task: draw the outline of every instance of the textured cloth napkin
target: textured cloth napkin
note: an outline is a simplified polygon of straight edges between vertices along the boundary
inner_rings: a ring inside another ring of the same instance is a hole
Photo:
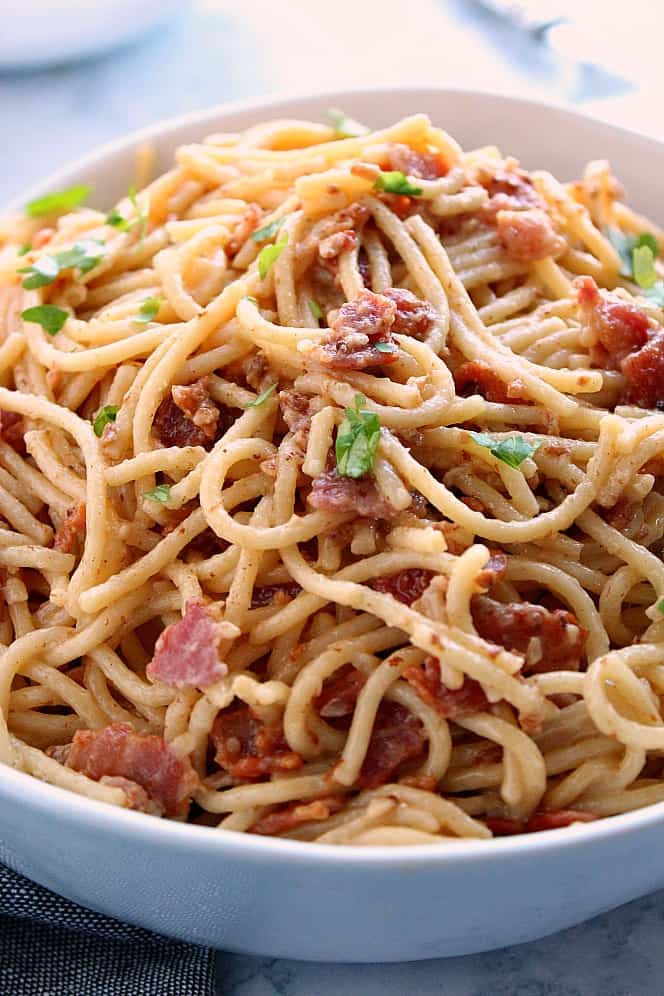
[[[0,865],[0,995],[5,996],[214,996],[214,954],[209,950],[170,940],[136,927],[129,926],[66,901]]]

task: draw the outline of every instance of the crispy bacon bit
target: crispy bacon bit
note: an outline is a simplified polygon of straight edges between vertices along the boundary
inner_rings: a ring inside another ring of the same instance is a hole
[[[324,260],[334,259],[344,252],[353,249],[357,246],[357,236],[354,230],[344,230],[328,236],[319,243],[318,250],[319,256]]]
[[[499,211],[516,211],[534,208],[546,210],[546,205],[536,190],[531,176],[525,171],[514,165],[499,168],[493,172],[482,169],[478,170],[476,180],[489,192],[489,201],[482,209],[481,216],[487,223],[494,224]]]
[[[324,511],[342,513],[354,513],[358,517],[364,517],[387,520],[393,518],[397,513],[393,507],[380,493],[372,477],[367,476],[355,479],[340,475],[334,470],[323,474],[313,480],[311,491],[307,500],[313,507]]]
[[[393,143],[388,146],[388,157],[389,169],[400,171],[409,176],[413,176],[422,179],[432,180],[445,176],[448,171],[447,165],[441,153],[437,151],[433,152],[419,152],[402,143]]]
[[[620,369],[622,361],[630,354],[640,349],[647,343],[651,326],[650,318],[637,306],[612,295],[600,292],[593,278],[588,276],[581,276],[575,280],[580,317],[586,329],[590,334],[590,345],[602,347],[600,354],[596,358],[601,366],[609,366],[613,369]]]
[[[559,670],[579,670],[587,632],[581,627],[573,614],[565,610],[557,609],[552,611],[542,606],[526,602],[520,603],[502,603],[484,595],[475,595],[472,600],[471,609],[474,623],[480,635],[488,641],[524,655],[525,661],[522,673],[527,675]]]
[[[481,686],[477,681],[466,677],[460,689],[450,689],[442,683],[440,665],[436,658],[430,656],[425,659],[423,667],[409,667],[402,676],[414,687],[421,699],[445,717],[452,720],[458,717],[488,710],[489,703]]]
[[[177,757],[161,737],[136,733],[129,724],[117,723],[98,730],[76,731],[72,743],[64,748],[53,748],[48,752],[62,763],[94,780],[99,781],[106,776],[119,777],[139,784],[154,802],[162,806],[166,816],[178,819],[186,819],[192,796],[198,785],[198,779],[188,759]]]
[[[215,762],[237,779],[255,780],[277,771],[292,771],[302,766],[303,761],[299,754],[291,751],[283,733],[282,725],[268,725],[262,722],[246,704],[238,703],[220,712],[212,728],[211,737],[216,751]]]
[[[493,550],[490,554],[488,561],[477,577],[477,585],[484,590],[488,589],[503,577],[507,568],[507,560],[505,554],[501,551]]]
[[[415,715],[401,705],[389,700],[383,700],[378,709],[374,723],[371,737],[358,780],[358,786],[362,789],[375,788],[391,780],[397,770],[403,763],[419,756],[423,751],[425,740],[421,722]]]
[[[527,262],[540,260],[550,256],[556,256],[563,252],[566,246],[565,238],[556,233],[550,216],[540,209],[535,208],[518,211],[500,210],[496,216],[498,237],[508,254],[514,259]]]
[[[20,454],[24,455],[26,451],[24,438],[25,428],[22,416],[18,413],[2,410],[0,410],[0,437],[10,446]]]
[[[279,403],[282,415],[289,429],[293,432],[309,428],[312,416],[311,405],[312,397],[295,389],[291,388],[279,392]]]
[[[384,296],[393,301],[396,306],[396,312],[391,331],[397,333],[408,335],[421,340],[426,337],[436,319],[436,314],[429,302],[419,299],[407,289],[390,287],[383,292]]]
[[[422,595],[429,585],[435,574],[430,570],[418,568],[410,568],[391,575],[375,578],[371,583],[371,587],[377,591],[390,594],[401,603],[411,605]]]
[[[279,835],[291,830],[299,825],[312,821],[322,821],[343,808],[343,803],[340,799],[331,796],[304,803],[286,803],[274,808],[271,812],[265,815],[250,827],[248,832],[263,835]]]
[[[100,784],[122,789],[127,799],[128,808],[143,812],[160,817],[164,815],[164,808],[162,804],[152,799],[141,785],[124,777],[105,775],[99,779]]]
[[[521,821],[502,818],[487,817],[484,821],[487,826],[495,836],[505,836],[567,827],[577,822],[591,822],[598,818],[595,814],[587,811],[567,810],[559,810],[547,812],[536,812],[526,821]]]
[[[192,687],[205,688],[221,678],[227,673],[226,665],[219,659],[218,646],[221,636],[219,625],[204,606],[196,602],[191,601],[186,604],[182,619],[166,627],[157,640],[153,657],[147,668],[147,677],[153,681],[159,681],[176,688]]]
[[[233,257],[244,244],[254,231],[258,228],[263,215],[261,208],[256,204],[250,204],[245,210],[236,226],[230,239],[225,248],[226,253],[229,257]]]
[[[375,365],[391,363],[398,359],[398,348],[391,335],[397,312],[396,304],[386,296],[365,289],[354,300],[342,305],[329,332],[320,345],[309,354],[324,365],[337,369],[349,369],[358,370]],[[393,346],[393,352],[381,352],[376,346],[383,343]]]
[[[323,683],[322,691],[314,700],[314,705],[320,716],[325,719],[336,719],[346,717],[353,713],[358,695],[366,680],[365,675],[350,664],[345,664]]]
[[[55,534],[54,541],[54,549],[66,553],[71,553],[75,548],[77,539],[84,535],[86,524],[86,507],[85,503],[80,503],[69,510],[62,524]]]
[[[622,403],[650,409],[662,409],[664,405],[664,329],[656,334],[638,351],[627,356],[620,365],[627,382],[625,390],[621,399]]]
[[[301,592],[301,587],[295,582],[285,584],[254,587],[252,597],[251,608],[256,608],[271,605],[277,598],[288,599],[294,598]]]
[[[501,404],[511,404],[517,402],[528,402],[526,398],[519,394],[519,386],[518,382],[508,386],[487,364],[474,361],[466,361],[455,371],[454,377],[457,393],[464,396],[478,393],[485,397],[488,401]]]
[[[219,418],[219,410],[212,400],[209,391],[209,377],[204,377],[187,386],[179,385],[173,386],[171,392],[173,400],[178,407],[202,432],[208,441],[214,439]]]

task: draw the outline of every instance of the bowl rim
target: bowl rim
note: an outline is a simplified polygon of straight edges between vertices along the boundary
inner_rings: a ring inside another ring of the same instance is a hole
[[[664,801],[627,812],[567,827],[487,839],[466,838],[398,847],[378,845],[336,845],[249,834],[163,819],[81,795],[0,763],[0,797],[56,814],[58,818],[87,829],[150,838],[158,844],[190,845],[207,852],[230,851],[259,861],[276,858],[292,864],[313,861],[327,865],[379,866],[429,866],[470,861],[492,861],[517,854],[535,857],[547,851],[594,844],[623,834],[630,834],[664,822]],[[152,139],[168,136],[192,125],[216,127],[214,123],[232,114],[262,110],[283,113],[296,101],[325,101],[327,107],[360,97],[386,98],[408,94],[416,101],[424,96],[474,98],[517,111],[536,110],[571,121],[581,120],[598,131],[648,146],[664,146],[664,142],[643,132],[612,123],[555,102],[489,92],[485,89],[436,85],[413,82],[408,85],[347,87],[309,91],[289,90],[267,96],[243,98],[165,119],[106,143],[64,165],[11,200],[2,208],[3,214],[21,211],[26,202],[56,188],[74,172],[83,174],[108,158]]]

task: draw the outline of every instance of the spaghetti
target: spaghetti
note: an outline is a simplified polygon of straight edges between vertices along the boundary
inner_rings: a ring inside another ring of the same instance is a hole
[[[492,147],[466,152],[421,114],[381,131],[280,120],[178,149],[173,168],[105,213],[79,205],[84,188],[46,199],[0,229],[0,570],[0,761],[72,791],[160,816],[228,829],[340,844],[410,844],[534,831],[610,815],[664,800],[664,564],[664,351],[661,229],[630,211],[606,162],[591,163],[580,181],[564,185],[545,172],[527,173]]]

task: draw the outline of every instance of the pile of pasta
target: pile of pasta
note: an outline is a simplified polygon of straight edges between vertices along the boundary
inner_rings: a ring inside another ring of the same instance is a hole
[[[87,186],[54,192],[0,225],[0,761],[91,799],[213,827],[336,844],[420,844],[541,830],[608,816],[664,800],[664,563],[664,352],[661,229],[628,208],[606,162],[592,162],[578,182],[562,183],[545,171],[528,172],[491,146],[467,152],[420,113],[375,132],[336,112],[331,125],[282,119],[178,148],[172,168],[152,180],[151,150],[139,149],[135,186],[109,213],[86,206]]]

